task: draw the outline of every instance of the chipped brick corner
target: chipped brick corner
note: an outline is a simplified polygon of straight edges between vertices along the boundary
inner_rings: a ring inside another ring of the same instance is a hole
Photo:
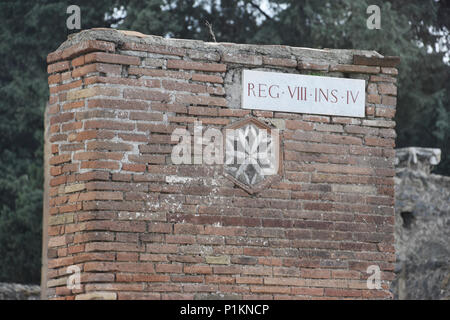
[[[44,215],[43,292],[48,299],[201,299],[220,295],[241,299],[283,299],[392,298],[389,287],[394,275],[394,164],[396,85],[398,57],[382,57],[377,52],[354,50],[314,50],[303,48],[212,43],[190,40],[169,39],[110,29],[91,29],[75,34],[47,57],[50,95],[46,115],[46,177]],[[193,121],[200,120],[206,126],[222,129],[251,116],[281,131],[283,170],[279,179],[256,194],[250,194],[222,175],[222,166],[188,165],[172,165],[170,156],[173,144],[169,136],[175,128],[193,129]],[[366,79],[366,117],[360,118],[245,110],[240,108],[240,72],[243,68],[302,74],[319,73],[326,76]],[[381,268],[382,289],[367,289],[367,268],[372,264]],[[74,265],[81,269],[81,285],[79,289],[69,289],[67,268]]]

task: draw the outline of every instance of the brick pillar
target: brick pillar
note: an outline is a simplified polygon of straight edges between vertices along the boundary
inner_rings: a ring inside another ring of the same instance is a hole
[[[220,297],[245,299],[348,298],[392,298],[388,288],[394,275],[394,156],[396,88],[396,58],[384,57],[374,52],[346,50],[314,50],[281,46],[264,46],[206,43],[200,41],[167,39],[130,32],[93,28],[75,35],[48,57],[50,97],[47,111],[50,148],[47,214],[47,296],[52,299],[197,299]],[[282,169],[276,180],[253,194],[226,177],[220,165],[173,165],[171,158],[172,146],[171,134],[177,127],[193,132],[193,123],[200,120],[204,126],[221,130],[248,118],[281,131]],[[360,118],[240,109],[241,72],[244,68],[290,73],[364,79],[366,83],[366,117]],[[381,269],[382,289],[368,289],[366,281],[370,264]],[[81,287],[67,288],[67,280],[75,278],[73,266],[81,271]]]

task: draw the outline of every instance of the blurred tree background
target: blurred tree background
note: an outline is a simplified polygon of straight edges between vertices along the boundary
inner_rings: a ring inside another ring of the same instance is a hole
[[[68,1],[40,1],[33,0],[7,1],[1,0],[0,5],[0,151],[0,282],[40,283],[42,228],[43,164],[43,127],[44,111],[48,97],[46,58],[47,54],[53,51],[67,38],[68,32],[66,25],[66,9],[72,3]],[[82,11],[82,27],[86,28],[111,25],[105,18],[105,13],[111,10],[111,1],[79,1]]]
[[[384,55],[400,55],[397,116],[397,147],[417,146],[442,148],[443,159],[434,172],[450,176],[450,87],[449,42],[450,0],[398,0],[392,1],[370,0],[132,0],[62,1],[30,0],[11,1],[2,0],[0,4],[0,141],[0,282],[40,283],[41,231],[43,175],[43,116],[48,94],[46,67],[46,55],[56,49],[72,32],[66,29],[67,7],[72,4],[80,5],[82,29],[97,27],[111,27],[170,37],[212,41],[205,20],[211,24],[218,42],[229,42],[263,44],[275,44],[319,48],[351,48],[375,50]],[[377,4],[381,9],[381,30],[369,30],[366,26],[367,6]]]

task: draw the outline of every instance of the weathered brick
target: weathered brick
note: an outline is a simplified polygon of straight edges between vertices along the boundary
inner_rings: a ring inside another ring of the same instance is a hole
[[[314,126],[312,123],[306,122],[299,120],[287,120],[286,123],[286,127],[287,129],[296,130],[301,129],[299,130],[309,131],[313,130]]]
[[[207,87],[203,85],[180,82],[175,81],[163,80],[162,83],[162,87],[167,90],[176,91],[185,91],[195,93],[206,93],[207,89]]]
[[[125,99],[138,99],[142,100],[161,101],[168,101],[169,99],[169,94],[158,91],[141,89],[124,89],[124,93],[123,94]]]
[[[171,46],[161,45],[147,44],[135,42],[126,42],[122,44],[121,49],[124,50],[143,51],[160,54],[167,55],[183,56],[187,53],[185,49]]]
[[[50,93],[56,93],[69,90],[72,89],[83,86],[82,85],[82,81],[80,80],[76,80],[78,81],[74,81],[60,85],[53,87],[50,88]]]
[[[190,80],[192,77],[191,73],[179,71],[165,70],[134,67],[129,67],[128,70],[128,74],[130,75],[145,76],[155,77],[168,78],[184,80]]]
[[[87,151],[89,152],[78,152],[74,154],[74,160],[120,160],[122,159],[124,154],[123,153],[111,152]]]
[[[289,294],[291,293],[291,289],[290,287],[270,286],[251,286],[250,288],[251,292],[260,293],[278,293]]]
[[[205,259],[207,264],[221,264],[225,265],[230,264],[230,257],[228,256],[207,256]]]
[[[99,150],[112,151],[130,151],[132,150],[132,146],[130,144],[117,142],[101,141],[92,141],[87,143],[87,150],[96,150],[101,151]]]
[[[192,76],[192,80],[195,81],[203,82],[218,83],[223,83],[223,78],[219,76],[214,75],[200,74],[193,74]]]
[[[115,121],[105,120],[89,120],[84,122],[84,128],[87,129],[108,129],[113,130],[130,131],[134,130],[136,124],[132,123],[127,123]]]
[[[184,94],[177,94],[175,98],[176,102],[186,104],[203,105],[216,106],[220,106],[224,107],[228,105],[226,99],[220,97],[202,96],[198,95],[196,96]]]
[[[48,55],[47,60],[48,63],[62,59],[72,58],[76,55],[80,55],[88,52],[95,51],[107,51],[111,52],[115,50],[115,44],[111,42],[102,41],[98,40],[86,40],[75,44],[65,49],[60,51],[56,51]]]
[[[74,69],[73,70],[71,74],[72,78],[76,78],[81,77],[87,75],[91,73],[103,73],[107,75],[112,75],[116,76],[121,74],[121,66],[119,65],[115,65],[100,63],[91,63],[93,64],[84,65]],[[85,81],[85,85],[90,84],[88,80],[86,78]]]
[[[66,70],[70,69],[69,68],[69,62],[67,61],[63,61],[48,65],[47,70],[47,71],[49,74]]]
[[[395,116],[396,110],[392,108],[377,107],[375,110],[375,115],[378,117],[392,118]]]
[[[227,52],[223,54],[221,59],[223,62],[234,63],[245,65],[262,65],[262,56],[252,55],[246,55],[230,53]]]
[[[183,271],[188,274],[212,274],[212,269],[210,266],[194,265],[188,266],[190,265],[185,265]]]
[[[367,66],[355,65],[331,65],[329,71],[334,71],[350,73],[359,73],[372,74],[376,74],[380,73],[380,67]]]
[[[63,155],[54,156],[48,160],[50,165],[55,165],[70,162],[71,160],[71,154],[61,154]]]
[[[58,73],[58,74],[49,75],[48,79],[48,83],[49,85],[53,84],[57,84],[61,82],[61,74]]]
[[[390,67],[394,67],[398,65],[400,62],[400,57],[389,56],[381,57],[369,57],[361,55],[353,55],[353,64],[359,65],[372,66]]]
[[[363,126],[376,127],[382,127],[391,128],[395,127],[395,123],[394,121],[384,120],[362,120],[362,124]]]
[[[73,100],[86,98],[94,96],[119,96],[120,91],[119,90],[114,88],[98,87],[91,87],[89,88],[72,91],[67,92],[67,100]]]
[[[243,117],[250,114],[250,110],[234,109],[219,109],[219,111],[218,115],[222,117]]]
[[[298,66],[299,69],[309,70],[320,71],[327,71],[329,70],[329,66],[328,64],[314,63],[309,62],[299,61]]]
[[[67,122],[74,119],[74,113],[70,112],[65,112],[67,113],[62,113],[58,115],[54,116],[50,118],[50,124],[52,125],[54,124]]]
[[[380,95],[376,94],[368,94],[367,97],[367,102],[369,103],[380,104],[382,100]]]
[[[397,86],[391,83],[379,83],[378,86],[378,91],[380,94],[393,95],[397,95]]]
[[[47,132],[50,145],[48,191],[48,240],[47,247],[49,296],[54,299],[97,298],[132,299],[203,299],[215,297],[245,299],[341,299],[392,298],[387,292],[389,283],[394,277],[394,176],[395,114],[397,87],[396,71],[393,67],[394,58],[376,56],[372,53],[353,55],[353,65],[349,65],[349,53],[326,50],[288,49],[282,46],[265,47],[204,44],[150,37],[131,31],[111,31],[99,29],[94,36],[120,40],[111,42],[94,40],[80,41],[74,35],[70,46],[49,55],[49,99]],[[251,194],[223,175],[221,166],[171,164],[171,152],[178,141],[172,141],[171,135],[176,128],[187,129],[192,135],[194,123],[201,120],[204,130],[211,127],[221,129],[250,116],[281,132],[281,167],[279,177],[266,177],[257,193]],[[366,79],[365,117],[339,116],[243,109],[229,84],[239,87],[239,70],[250,66],[259,67],[264,65],[280,72],[329,75],[337,78],[352,72],[351,78]],[[383,269],[383,291],[369,294],[365,283],[367,266],[376,263]],[[65,289],[66,268],[74,264],[82,268],[82,289],[73,291]]]
[[[398,75],[398,70],[396,68],[382,67],[381,70],[383,74],[394,75]]]
[[[96,291],[94,292],[90,292],[76,295],[75,300],[117,300],[117,293],[113,292]]]
[[[309,296],[320,297],[324,295],[324,289],[322,288],[316,288],[302,287],[300,288],[292,288],[292,294],[296,295],[305,296]]]
[[[147,110],[149,106],[148,102],[140,101],[126,101],[122,100],[102,99],[90,99],[87,104],[88,108],[100,108],[111,109],[134,110]]]
[[[225,72],[226,70],[226,64],[208,63],[199,62],[180,60],[168,60],[167,63],[167,68],[172,69],[177,69],[196,70],[200,71],[219,72]]]
[[[117,170],[121,167],[120,166],[118,162],[108,161],[84,161],[86,162],[82,162],[81,167],[83,169],[104,169]]]
[[[140,59],[138,57],[132,56],[128,56],[119,54],[115,54],[102,52],[93,52],[95,53],[90,53],[85,56],[85,63],[97,62],[101,62],[114,64],[137,65],[141,64],[140,63]]]
[[[285,67],[294,67],[294,69],[297,65],[297,60],[293,59],[281,58],[275,58],[264,56],[263,57],[263,64],[268,65],[278,66]]]

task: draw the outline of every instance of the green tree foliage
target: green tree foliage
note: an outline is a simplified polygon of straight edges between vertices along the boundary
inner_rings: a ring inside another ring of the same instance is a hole
[[[289,4],[288,8],[280,12],[275,19],[267,21],[262,27],[258,35],[260,41],[264,41],[264,26],[278,30],[280,25],[285,32],[278,32],[276,42],[292,45],[331,48],[354,48],[374,50],[385,55],[401,56],[401,63],[399,67],[397,120],[397,147],[411,146],[440,147],[443,152],[443,159],[436,172],[450,175],[450,125],[448,121],[450,113],[450,106],[448,77],[450,73],[450,67],[442,61],[445,52],[437,50],[435,46],[442,32],[446,32],[448,41],[450,2],[429,0],[387,1],[361,0],[315,1],[276,1],[272,2]],[[366,27],[367,7],[371,4],[377,4],[381,9],[381,30],[370,30]],[[268,41],[274,42],[274,37]]]
[[[212,41],[210,31],[205,25],[206,20],[211,24],[217,41],[224,42],[275,44],[321,48],[354,48],[375,50],[385,55],[397,55],[401,57],[397,114],[397,146],[412,146],[440,147],[443,151],[443,160],[437,171],[450,176],[450,102],[449,65],[443,62],[444,53],[435,45],[445,33],[449,44],[450,0],[397,0],[393,1],[369,0],[135,0],[96,1],[3,0],[0,4],[0,111],[0,281],[39,282],[41,249],[43,113],[48,96],[45,56],[56,49],[72,31],[66,29],[66,8],[73,3],[81,6],[81,28],[104,27],[115,23],[120,28],[169,37],[197,39]],[[370,30],[366,28],[367,6],[376,3],[381,9],[381,30]],[[125,18],[111,16],[113,9],[123,7],[126,14]]]
[[[166,36],[178,38],[197,39],[208,41],[212,41],[209,29],[204,25],[207,20],[213,27],[215,35],[218,41],[225,42],[229,42],[246,43],[252,40],[252,35],[256,33],[258,29],[254,7],[251,6],[250,1],[218,0],[151,0],[145,1],[131,0],[125,2],[125,7],[127,15],[121,27],[126,29],[135,30],[150,34]]]
[[[384,55],[395,55],[401,57],[401,63],[399,67],[397,120],[397,147],[413,146],[434,147],[442,148],[443,158],[436,172],[450,176],[450,125],[448,121],[450,114],[449,65],[443,62],[443,56],[447,51],[437,50],[436,44],[443,34],[447,35],[446,40],[449,45],[450,0],[400,0],[392,1],[370,0],[275,0],[268,1],[256,0],[229,1],[225,0],[151,0],[145,1],[131,0],[124,2],[128,15],[120,27],[140,31],[144,33],[173,37],[212,40],[204,24],[206,20],[212,24],[217,41],[268,44],[279,44],[319,48],[353,48],[374,50]],[[377,4],[381,10],[381,30],[371,30],[367,28],[366,21],[369,16],[366,12],[368,5]]]
[[[23,1],[0,1],[0,166],[0,281],[38,283],[40,278],[41,252],[42,191],[43,179],[43,118],[45,106],[48,99],[48,90],[46,68],[46,55],[55,50],[66,39],[69,32],[66,27],[66,9],[73,1]],[[108,22],[104,21],[105,13],[115,4],[110,1],[78,1],[78,5],[82,8],[82,28],[109,26]]]

